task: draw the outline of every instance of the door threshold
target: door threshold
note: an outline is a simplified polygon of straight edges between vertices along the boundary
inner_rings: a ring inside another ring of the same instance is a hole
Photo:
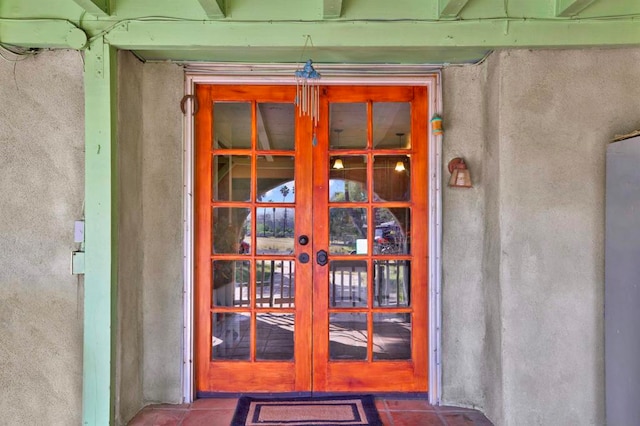
[[[428,392],[308,392],[259,392],[237,393],[231,392],[196,392],[196,399],[214,398],[238,398],[243,397],[266,398],[298,398],[343,396],[356,395],[364,395],[362,394],[372,395],[378,398],[392,399],[411,400],[415,400],[428,399]]]

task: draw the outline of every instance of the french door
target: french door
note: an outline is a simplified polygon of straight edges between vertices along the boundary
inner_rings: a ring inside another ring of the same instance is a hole
[[[195,210],[196,214],[195,351],[196,388],[199,395],[216,392],[427,392],[428,343],[427,92],[425,87],[325,86],[320,88],[319,121],[315,127],[309,117],[296,112],[294,86],[255,86],[197,85],[196,92],[200,106],[196,116],[196,163]]]

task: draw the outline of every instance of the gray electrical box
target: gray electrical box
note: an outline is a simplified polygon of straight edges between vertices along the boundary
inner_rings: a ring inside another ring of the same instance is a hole
[[[640,136],[610,144],[607,149],[606,194],[605,281],[605,358],[606,422],[607,426],[621,426],[640,425]]]

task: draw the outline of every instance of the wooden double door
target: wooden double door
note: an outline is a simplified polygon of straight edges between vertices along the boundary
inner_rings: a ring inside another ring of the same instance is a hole
[[[195,365],[197,393],[318,392],[427,392],[428,368],[428,208],[427,87],[320,86],[317,124],[296,109],[296,86],[260,86],[198,85],[196,89],[199,107],[196,117],[195,226]]]

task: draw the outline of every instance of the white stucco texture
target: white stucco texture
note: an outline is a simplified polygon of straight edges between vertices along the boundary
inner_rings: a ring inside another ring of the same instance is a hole
[[[82,59],[76,51],[41,52],[29,59],[14,63],[0,60],[0,224],[0,399],[1,424],[13,425],[42,424],[67,426],[81,423],[82,349],[82,309],[83,305],[81,280],[70,274],[71,251],[79,247],[74,243],[74,220],[82,218],[84,167],[84,97],[82,79]]]

